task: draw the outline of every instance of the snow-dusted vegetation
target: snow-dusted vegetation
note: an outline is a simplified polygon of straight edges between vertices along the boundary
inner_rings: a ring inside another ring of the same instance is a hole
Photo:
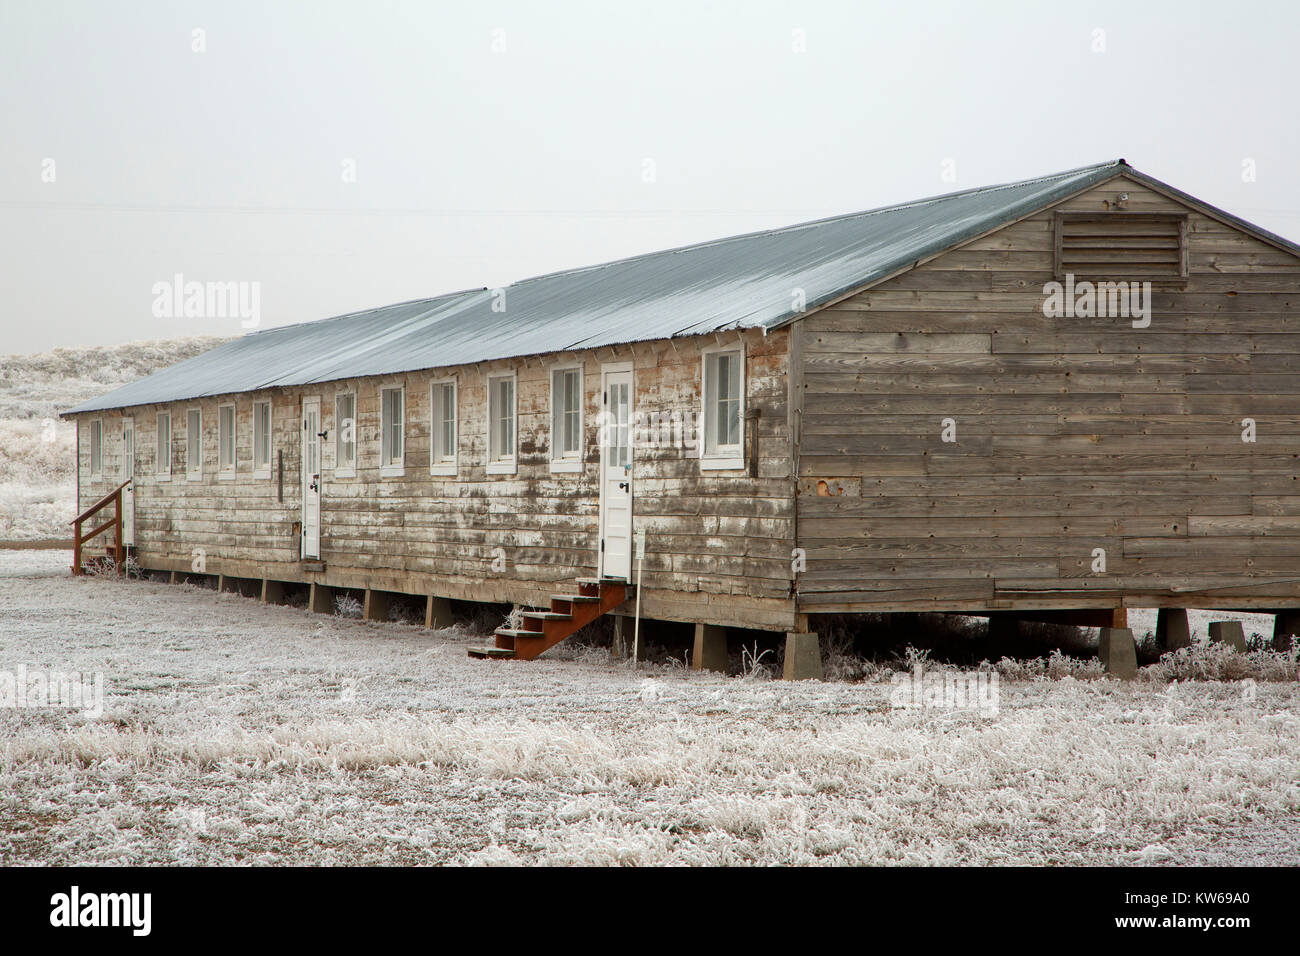
[[[1155,665],[1129,684],[1104,678],[1084,661],[1003,662],[998,713],[895,708],[887,668],[856,682],[786,683],[617,664],[604,651],[568,649],[561,660],[482,662],[465,658],[470,633],[320,616],[188,586],[68,576],[65,552],[0,552],[0,671],[26,667],[104,673],[104,713],[97,719],[65,710],[0,709],[0,863],[867,863],[1294,863],[1300,859],[1300,701],[1293,660],[1250,654],[1227,668],[1224,649],[1196,648],[1184,667]]]
[[[59,413],[87,399],[203,352],[224,340],[216,337],[195,337],[182,339],[139,342],[109,347],[58,348],[46,353],[0,356],[0,540],[66,539],[71,535],[67,524],[75,515],[75,424],[58,420]]]

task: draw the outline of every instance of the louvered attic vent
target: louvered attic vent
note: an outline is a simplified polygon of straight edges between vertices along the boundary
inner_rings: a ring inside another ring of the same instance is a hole
[[[1097,280],[1145,280],[1175,282],[1185,280],[1188,274],[1187,233],[1188,223],[1186,215],[1118,212],[1105,214],[1077,213],[1057,213],[1055,219],[1055,273],[1062,281],[1068,272],[1078,279]]]

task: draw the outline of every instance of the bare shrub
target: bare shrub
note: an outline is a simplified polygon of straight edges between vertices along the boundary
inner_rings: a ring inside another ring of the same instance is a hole
[[[363,607],[362,601],[347,593],[340,593],[335,596],[335,616],[345,618],[358,619],[362,617]]]
[[[1167,653],[1155,663],[1139,669],[1140,679],[1155,683],[1195,680],[1208,681],[1233,681],[1245,679],[1272,682],[1293,682],[1297,680],[1297,650],[1279,652],[1263,649],[1240,653],[1223,643],[1200,643]]]

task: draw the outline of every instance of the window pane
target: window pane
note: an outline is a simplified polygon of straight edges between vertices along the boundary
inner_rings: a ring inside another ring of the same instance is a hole
[[[269,463],[269,403],[262,402],[254,404],[254,425],[253,448],[254,466],[256,470],[267,467]]]
[[[631,445],[630,420],[630,386],[625,383],[619,386],[620,400],[620,410],[619,414],[620,422],[620,464],[627,466],[630,462]]]
[[[514,383],[513,379],[495,379],[490,390],[490,394],[493,406],[490,410],[494,433],[491,443],[492,457],[496,460],[507,460],[514,456]]]
[[[319,474],[319,406],[307,410],[305,417],[305,431],[307,435],[304,464],[304,472],[306,476],[314,476]]]
[[[166,414],[158,414],[157,422],[156,474],[169,474],[171,465],[170,458],[170,416]]]
[[[553,393],[555,406],[553,410],[553,459],[580,454],[581,432],[581,405],[582,401],[580,381],[581,373],[578,369],[557,370],[554,374]]]
[[[741,443],[742,363],[740,353],[719,353],[708,356],[705,365],[704,400],[705,404],[704,417],[705,430],[704,441],[705,454],[715,454],[722,450],[738,448]]]
[[[355,396],[351,394],[340,394],[336,399],[336,469],[352,469],[355,465]]]
[[[357,428],[356,417],[356,397],[353,393],[345,397],[346,421],[346,427],[344,433],[346,460],[349,467],[354,467],[356,460],[356,432]]]
[[[123,447],[122,451],[123,467],[121,478],[126,479],[134,477],[134,427],[132,422],[128,425],[124,424],[123,433]]]
[[[513,384],[509,379],[501,381],[501,398],[500,405],[502,426],[500,431],[501,437],[501,444],[499,450],[499,457],[508,459],[513,443],[513,421],[511,412],[512,402],[511,388]]]
[[[201,471],[201,414],[197,411],[189,411],[187,415],[187,434],[186,439],[187,461],[187,470],[196,473]]]
[[[488,389],[489,413],[489,441],[488,456],[491,461],[500,457],[501,437],[501,389],[499,380],[491,380]]]
[[[394,456],[394,462],[400,462],[403,458],[404,412],[403,402],[404,398],[404,392],[395,389],[393,402],[394,406],[393,420],[394,438],[393,442]]]
[[[219,409],[219,467],[223,470],[233,469],[234,457],[234,408],[224,406]]]
[[[718,444],[718,381],[719,355],[707,355],[705,362],[704,405],[704,454],[715,454]]]
[[[443,448],[444,457],[448,459],[454,458],[456,454],[456,397],[454,384],[447,384],[443,386],[444,405]]]
[[[381,392],[381,429],[382,435],[381,460],[384,465],[400,464],[402,460],[403,420],[403,392],[399,389],[388,389]]]
[[[582,396],[580,390],[580,376],[575,368],[570,370],[565,378],[564,415],[565,426],[564,432],[564,450],[571,454],[577,454],[581,444],[578,428],[582,414]]]
[[[514,430],[515,426],[514,409],[514,380],[506,380],[505,401],[503,406],[507,423],[504,453],[505,457],[513,457],[515,443]]]
[[[740,445],[740,424],[741,390],[740,378],[741,366],[739,355],[734,354],[727,357],[727,391],[728,401],[727,424],[727,445]]]
[[[455,449],[455,419],[454,414],[455,398],[454,383],[444,383],[434,386],[433,433],[433,462],[446,461],[454,459]]]

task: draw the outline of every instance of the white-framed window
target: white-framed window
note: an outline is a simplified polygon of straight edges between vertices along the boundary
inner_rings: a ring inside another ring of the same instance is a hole
[[[253,403],[253,476],[259,478],[269,478],[271,474],[272,430],[272,402],[268,400]]]
[[[458,439],[457,384],[453,379],[432,382],[430,397],[431,418],[430,445],[430,475],[454,476],[457,472]]]
[[[486,470],[488,474],[512,474],[517,472],[516,375],[512,372],[488,377],[488,453]]]
[[[404,387],[381,389],[381,476],[386,477],[400,476],[404,474]]]
[[[122,420],[122,442],[120,468],[117,476],[122,480],[135,479],[135,421],[133,416],[124,416]]]
[[[334,476],[339,477],[355,477],[357,424],[356,419],[356,405],[357,397],[355,392],[341,392],[336,395],[335,420],[335,453]]]
[[[581,366],[555,367],[551,374],[551,472],[581,472],[583,468],[584,442],[583,413],[584,409],[584,394],[583,371]]]
[[[94,419],[89,424],[90,468],[90,480],[94,482],[101,481],[103,477],[103,423],[101,419]]]
[[[701,469],[707,470],[744,469],[744,348],[736,345],[705,350],[702,359]]]
[[[169,480],[171,472],[171,415],[167,412],[159,412],[156,417],[156,446],[155,475],[162,480]]]
[[[229,480],[235,477],[236,469],[236,410],[234,404],[218,405],[218,479]]]
[[[202,479],[202,420],[201,409],[188,409],[186,413],[186,478],[190,481],[197,481]]]

